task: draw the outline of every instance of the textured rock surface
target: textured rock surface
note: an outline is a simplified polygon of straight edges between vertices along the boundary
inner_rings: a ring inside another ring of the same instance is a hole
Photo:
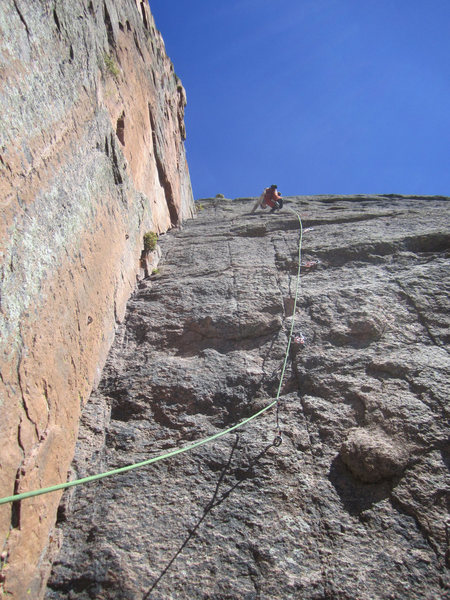
[[[118,322],[123,319],[126,302],[135,285],[146,230],[164,231],[192,214],[193,202],[183,145],[185,97],[145,1],[75,0],[39,0],[2,0],[0,10],[0,201],[1,205],[0,406],[0,493],[1,497],[65,480],[75,445],[80,409],[101,371]],[[17,597],[37,598],[58,540],[50,532],[55,520],[59,496],[55,495],[0,508],[0,547],[9,554],[1,574],[6,575],[5,590]]]
[[[398,444],[383,433],[374,429],[356,428],[351,430],[341,446],[340,457],[357,479],[369,483],[379,482],[385,479],[390,479],[396,476],[400,476],[408,463],[409,455],[407,449]]]
[[[376,197],[293,197],[280,214],[249,213],[253,200],[203,200],[204,210],[181,230],[162,237],[160,273],[140,283],[130,302],[105,367],[101,383],[84,410],[72,476],[77,477],[133,463],[210,435],[257,411],[275,397],[290,327],[297,268],[298,221],[288,208],[296,208],[303,217],[304,231],[302,284],[293,332],[306,343],[293,346],[281,394],[282,446],[274,448],[275,418],[273,409],[234,433],[174,458],[87,486],[72,488],[63,498],[58,517],[65,540],[49,581],[46,598],[162,599],[268,599],[279,598],[368,600],[401,598],[437,600],[445,595],[449,554],[446,524],[449,497],[448,384],[448,202],[445,198]]]

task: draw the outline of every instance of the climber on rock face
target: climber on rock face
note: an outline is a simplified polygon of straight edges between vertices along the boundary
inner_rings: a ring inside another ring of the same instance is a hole
[[[270,213],[274,213],[276,210],[280,210],[283,206],[283,200],[280,193],[278,191],[276,185],[272,185],[265,189],[263,193],[263,198],[261,204],[261,208],[265,208],[267,206],[271,208]]]

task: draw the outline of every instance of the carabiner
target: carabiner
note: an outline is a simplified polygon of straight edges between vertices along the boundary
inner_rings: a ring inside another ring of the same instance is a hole
[[[278,447],[282,444],[282,439],[281,432],[279,432],[279,434],[275,437],[273,442],[273,446]]]

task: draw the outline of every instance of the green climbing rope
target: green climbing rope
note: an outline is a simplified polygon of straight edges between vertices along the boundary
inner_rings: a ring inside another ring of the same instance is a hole
[[[179,448],[146,460],[98,474],[48,487],[3,498],[0,499],[0,504],[8,503],[56,491],[91,482],[110,476],[119,474],[148,465],[191,450],[231,432],[249,422],[268,410],[278,402],[275,400],[253,415],[245,419],[239,423],[227,429],[185,447]]]
[[[301,262],[303,227],[301,219],[298,213],[291,209],[287,209],[295,214],[299,222],[300,231],[300,235],[298,247],[298,261],[297,278],[295,295],[294,299],[293,314],[288,338],[288,342],[278,388],[276,398],[276,422],[278,435],[281,435],[280,431],[279,416],[279,399],[281,392],[282,385],[287,364],[289,356],[289,352],[292,338],[295,321],[295,313],[299,294],[300,286]]]
[[[276,405],[277,407],[277,429],[280,433],[279,422],[279,399],[283,380],[289,355],[290,344],[294,325],[296,304],[298,299],[300,279],[301,251],[302,241],[302,223],[299,215],[291,209],[290,210],[297,216],[300,226],[299,255],[299,262],[293,315],[286,352],[278,389],[276,399],[260,410],[251,416],[228,428],[206,438],[184,447],[172,450],[168,452],[146,460],[98,474],[36,490],[13,495],[8,497],[0,498],[0,505],[33,497],[96,481],[111,476],[123,473],[152,464],[171,457],[191,450],[221,437],[243,426]]]

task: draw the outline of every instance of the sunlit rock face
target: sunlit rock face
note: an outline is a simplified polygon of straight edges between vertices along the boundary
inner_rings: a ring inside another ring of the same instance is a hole
[[[129,302],[98,387],[84,409],[71,477],[77,478],[137,462],[210,436],[259,411],[276,397],[292,324],[299,253],[299,213],[303,223],[300,287],[288,359],[280,393],[279,413],[283,444],[275,448],[276,421],[273,409],[224,437],[167,460],[66,492],[60,507],[58,529],[64,539],[48,585],[46,598],[169,599],[339,599],[440,598],[446,593],[448,557],[446,518],[449,481],[448,412],[448,247],[448,199],[389,196],[323,197],[289,197],[281,213],[250,212],[255,199],[201,201],[196,219],[161,238],[159,272],[140,282]]]
[[[83,0],[30,2],[25,0],[3,0],[0,9],[0,177],[1,303],[0,310],[1,368],[0,425],[0,488],[2,497],[66,480],[75,445],[80,411],[100,374],[117,325],[123,319],[126,302],[138,279],[144,275],[141,263],[144,233],[151,230],[161,234],[192,215],[193,201],[183,144],[185,92],[172,67],[146,1]],[[59,493],[0,508],[0,544],[5,554],[0,585],[15,598],[38,598],[59,541],[53,532]]]

